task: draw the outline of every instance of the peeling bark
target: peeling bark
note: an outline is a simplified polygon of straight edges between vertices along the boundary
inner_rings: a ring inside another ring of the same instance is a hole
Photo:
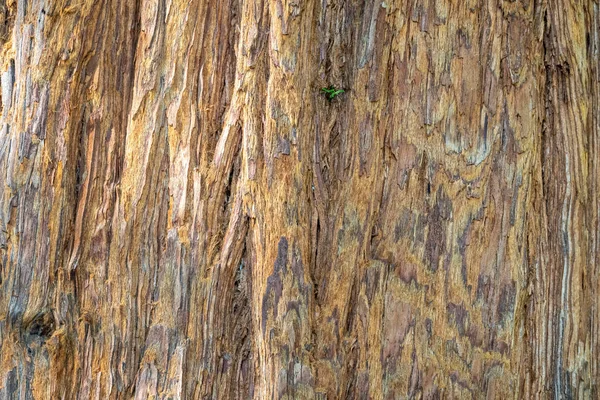
[[[600,4],[595,0],[568,2],[553,0],[488,1],[230,0],[216,1],[0,0],[0,399],[82,399],[159,398],[212,399],[597,398],[599,374],[600,208]],[[329,102],[319,89],[332,85],[346,92]]]

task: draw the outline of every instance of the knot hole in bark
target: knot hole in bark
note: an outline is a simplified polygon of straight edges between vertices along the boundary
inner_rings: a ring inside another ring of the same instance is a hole
[[[25,328],[23,334],[23,340],[27,347],[30,353],[36,348],[44,345],[47,339],[51,337],[55,329],[55,322],[53,314],[51,310],[45,310],[40,312],[29,322],[25,324]]]

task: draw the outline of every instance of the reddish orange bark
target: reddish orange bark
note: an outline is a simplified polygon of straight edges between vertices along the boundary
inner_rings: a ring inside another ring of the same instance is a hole
[[[498,1],[226,0],[222,1],[0,0],[1,92],[0,143],[0,398],[36,399],[199,398],[230,399],[597,398],[599,371],[599,149],[600,29],[598,1]],[[346,91],[330,102],[320,90],[331,85]]]

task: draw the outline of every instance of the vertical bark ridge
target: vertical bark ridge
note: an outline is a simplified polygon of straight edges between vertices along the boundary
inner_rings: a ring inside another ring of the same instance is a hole
[[[592,356],[590,364],[581,361],[588,358],[583,354],[595,354],[590,335],[594,329],[587,312],[579,313],[572,310],[592,310],[596,308],[594,296],[587,295],[597,283],[594,276],[596,254],[589,248],[594,246],[596,233],[592,225],[596,218],[594,212],[586,210],[583,204],[592,204],[594,196],[587,183],[596,179],[597,172],[587,159],[594,152],[595,130],[590,109],[594,99],[592,86],[598,86],[593,77],[593,50],[588,42],[593,30],[597,29],[592,22],[585,22],[591,15],[596,4],[564,6],[549,0],[546,11],[545,56],[546,82],[546,130],[541,150],[544,175],[543,183],[546,206],[542,229],[547,230],[546,259],[547,267],[541,271],[546,275],[540,284],[547,296],[543,301],[548,303],[548,317],[544,321],[548,343],[537,341],[536,345],[548,349],[547,368],[543,368],[551,384],[542,389],[556,398],[580,396],[593,396],[597,390],[592,383],[592,372],[597,366]]]

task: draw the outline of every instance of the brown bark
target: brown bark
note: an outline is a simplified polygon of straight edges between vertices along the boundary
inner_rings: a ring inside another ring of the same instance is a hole
[[[597,0],[448,1],[366,0],[0,0],[1,99],[0,120],[0,399],[118,399],[127,398],[242,399],[597,398],[600,361],[599,267],[600,109],[600,5]],[[319,90],[332,84],[347,91],[329,103]]]

